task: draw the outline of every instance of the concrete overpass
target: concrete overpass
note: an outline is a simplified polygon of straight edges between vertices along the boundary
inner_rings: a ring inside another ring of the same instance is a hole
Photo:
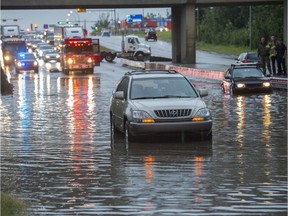
[[[172,15],[172,63],[191,64],[196,64],[196,28],[195,9],[198,7],[225,6],[259,5],[270,4],[284,4],[284,38],[287,45],[287,1],[288,0],[145,0],[141,1],[137,0],[51,0],[47,1],[39,0],[1,0],[1,10],[34,9],[56,9],[95,8],[99,9],[114,8],[148,8],[171,7]]]

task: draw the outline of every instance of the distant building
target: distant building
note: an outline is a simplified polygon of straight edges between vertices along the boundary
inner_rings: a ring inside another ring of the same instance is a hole
[[[120,29],[127,29],[142,28],[140,29],[150,28],[165,27],[170,30],[172,28],[171,23],[171,19],[165,18],[145,18],[142,22],[134,23],[131,24],[126,22],[126,20],[121,20],[120,23]]]

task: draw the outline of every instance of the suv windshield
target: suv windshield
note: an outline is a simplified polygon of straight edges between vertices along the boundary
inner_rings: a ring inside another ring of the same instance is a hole
[[[133,99],[140,99],[163,98],[168,98],[172,97],[179,98],[184,98],[197,97],[197,93],[189,82],[189,81],[184,78],[178,77],[170,77],[165,78],[161,77],[162,78],[152,78],[134,79],[131,85],[130,98]]]
[[[261,70],[260,70],[256,68],[241,68],[239,69],[234,69],[233,73],[233,77],[236,78],[255,77],[264,77],[264,75]]]

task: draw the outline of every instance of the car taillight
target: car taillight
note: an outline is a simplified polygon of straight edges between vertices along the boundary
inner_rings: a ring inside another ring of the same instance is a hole
[[[249,60],[245,59],[244,58],[243,63],[247,63],[248,61]]]

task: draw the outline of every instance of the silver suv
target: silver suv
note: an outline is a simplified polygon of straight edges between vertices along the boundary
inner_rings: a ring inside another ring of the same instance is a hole
[[[124,75],[112,95],[110,101],[110,114],[111,136],[114,136],[115,130],[119,131],[125,134],[125,140],[132,141],[143,135],[166,133],[181,133],[196,134],[205,139],[212,139],[212,118],[209,110],[201,97],[209,95],[206,89],[197,91],[190,81],[178,72],[169,70],[143,70],[129,72]]]

